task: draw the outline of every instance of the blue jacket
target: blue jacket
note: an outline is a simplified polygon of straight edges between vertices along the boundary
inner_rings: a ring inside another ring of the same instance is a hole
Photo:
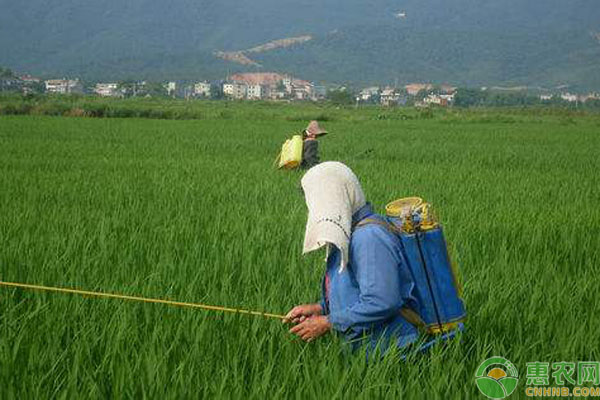
[[[356,229],[352,233],[349,252],[349,263],[343,271],[339,272],[340,260],[340,253],[337,248],[333,248],[328,258],[325,276],[323,280],[323,292],[321,304],[334,329],[339,332],[356,347],[366,340],[372,345],[378,343],[385,348],[395,342],[397,346],[403,347],[417,340],[419,334],[416,328],[399,315],[400,308],[407,302],[415,301],[411,294],[414,282],[401,255],[399,238],[379,224],[367,224]],[[372,207],[368,203],[353,215],[353,225],[368,217],[375,217]]]

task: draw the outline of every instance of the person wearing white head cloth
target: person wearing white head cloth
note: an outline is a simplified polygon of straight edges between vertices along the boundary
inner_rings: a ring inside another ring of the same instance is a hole
[[[324,162],[308,170],[301,182],[308,210],[308,218],[304,239],[303,254],[325,247],[327,251],[327,262],[322,288],[322,299],[320,303],[296,306],[286,316],[284,322],[295,324],[289,331],[306,341],[310,341],[332,330],[342,335],[356,346],[365,339],[374,345],[378,343],[386,347],[394,342],[402,348],[418,339],[418,330],[398,314],[402,306],[416,300],[410,295],[415,283],[401,255],[399,239],[382,224],[366,222],[384,218],[374,213],[366,199],[357,177],[346,165],[338,162]]]

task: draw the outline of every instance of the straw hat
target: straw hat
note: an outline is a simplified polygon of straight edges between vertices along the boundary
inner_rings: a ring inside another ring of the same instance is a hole
[[[316,120],[312,120],[308,125],[304,132],[307,136],[317,136],[315,137],[326,135],[328,132],[320,127],[317,121]]]

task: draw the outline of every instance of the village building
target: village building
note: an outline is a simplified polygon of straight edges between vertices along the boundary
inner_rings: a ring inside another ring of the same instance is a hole
[[[16,78],[0,78],[0,91],[12,91],[10,92],[18,91],[22,90],[23,86],[23,82],[20,80]]]
[[[177,82],[173,81],[168,81],[164,86],[165,89],[167,93],[167,95],[171,96],[175,96],[178,88]]]
[[[589,100],[600,100],[600,95],[597,93],[588,93],[590,94],[580,96],[580,101],[582,102],[586,102]]]
[[[287,92],[284,90],[280,90],[274,89],[276,90],[271,90],[269,94],[269,99],[274,100],[281,100],[286,98],[287,96]]]
[[[42,81],[41,79],[34,77],[30,75],[26,74],[19,77],[20,80],[25,84],[29,85],[41,83]]]
[[[211,85],[209,82],[203,81],[205,82],[199,82],[194,85],[194,95],[197,97],[203,97],[207,98],[211,97]]]
[[[246,96],[249,99],[280,99],[286,97],[287,94],[282,86],[282,81],[286,78],[283,74],[265,72],[267,73],[243,73],[235,74],[229,77],[229,80],[240,85],[244,85],[247,87]]]
[[[423,103],[427,105],[435,105],[443,107],[446,107],[452,104],[454,100],[454,94],[430,94],[423,99]]]
[[[318,97],[311,82],[294,78],[290,76],[277,73],[267,72],[262,73],[243,73],[235,74],[229,77],[227,87],[224,85],[223,90],[225,94],[230,93],[230,97],[238,98],[233,93],[235,84],[246,86],[246,91],[244,97],[248,99],[278,99],[289,98],[297,100],[316,100]]]
[[[18,79],[20,82],[22,93],[26,95],[36,93],[34,92],[42,91],[44,86],[41,79],[34,77],[30,75],[26,74],[19,77]]]
[[[196,96],[195,93],[195,85],[191,84],[188,84],[183,86],[177,94],[176,96],[181,96],[187,100],[189,100],[194,97]]]
[[[116,97],[122,95],[119,91],[118,84],[116,83],[97,83],[94,89],[94,93],[102,97]]]
[[[223,83],[222,88],[222,92],[225,98],[232,98],[233,96],[234,88],[234,84],[232,83]]]
[[[289,95],[291,95],[293,90],[292,81],[292,80],[290,77],[286,76],[287,77],[283,77],[283,78],[281,81],[282,84],[285,89],[285,92]]]
[[[445,94],[449,94],[450,95],[455,93],[457,89],[458,88],[447,84],[443,84],[441,85],[440,86],[440,92]]]
[[[264,87],[262,85],[258,84],[252,84],[247,86],[247,98],[251,100],[257,100],[262,99],[264,94],[266,91]]]
[[[390,88],[386,88],[381,91],[380,98],[380,104],[385,107],[397,105],[399,100],[400,100],[400,95],[396,89]]]
[[[379,96],[380,90],[380,88],[376,86],[372,87],[370,87],[362,89],[359,93],[358,96],[358,101],[367,102],[371,101]]]
[[[293,91],[293,98],[296,100],[308,100],[311,98],[310,95],[311,92],[309,90],[305,90],[300,88],[294,88]]]
[[[423,90],[427,91],[433,89],[433,85],[429,84],[413,83],[414,84],[409,84],[405,86],[406,91],[408,95],[415,96],[421,91]]]
[[[438,96],[440,95],[430,94],[423,99],[423,104],[428,105],[442,105],[442,99]]]
[[[55,79],[45,81],[45,89],[47,93],[60,94],[83,93],[83,87],[78,79],[73,80],[67,79]]]
[[[282,81],[286,76],[278,73],[266,72],[259,73],[240,73],[229,76],[229,81],[239,83],[243,83],[247,85],[275,85]]]
[[[147,88],[147,81],[126,81],[118,84],[118,92],[119,96],[126,97],[149,96]]]
[[[310,82],[304,80],[296,79],[292,79],[291,83],[292,91],[292,97],[297,100],[314,100],[314,85]]]
[[[223,94],[226,96],[231,97],[233,96],[234,88],[234,84],[232,83],[224,83],[222,88]]]
[[[247,85],[238,83],[225,83],[223,86],[223,94],[227,97],[234,99],[245,99],[247,92]]]
[[[578,100],[578,96],[575,94],[568,93],[564,93],[562,94],[561,95],[561,99],[568,102],[577,102]]]

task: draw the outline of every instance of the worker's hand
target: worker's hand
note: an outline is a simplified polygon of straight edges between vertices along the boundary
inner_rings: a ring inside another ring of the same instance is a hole
[[[319,315],[321,316],[314,316],[307,318],[302,322],[296,325],[290,329],[290,333],[294,334],[299,337],[304,341],[309,342],[323,335],[328,332],[331,328],[331,324],[329,321],[327,316]]]
[[[323,310],[320,304],[316,303],[312,304],[299,305],[290,310],[284,318],[282,323],[292,323],[297,324],[304,321],[307,317],[321,315]]]

